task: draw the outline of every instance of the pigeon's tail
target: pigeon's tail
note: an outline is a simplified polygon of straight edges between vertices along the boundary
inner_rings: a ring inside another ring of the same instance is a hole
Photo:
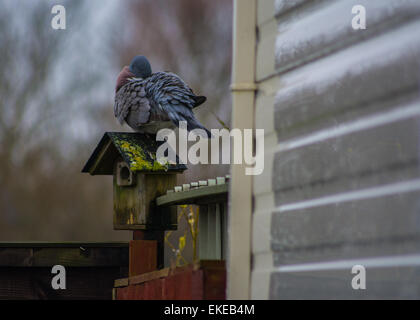
[[[202,136],[206,138],[212,138],[212,135],[210,131],[201,124],[198,120],[194,119],[189,119],[187,122],[187,130],[190,131],[194,130],[195,129],[200,129],[205,131],[200,131],[198,132],[200,136]]]
[[[195,103],[193,107],[194,108],[195,108],[204,103],[207,99],[205,96],[196,96],[192,99],[194,99]]]
[[[181,104],[172,104],[166,103],[161,105],[162,109],[166,112],[170,120],[178,127],[180,126],[180,122],[186,121],[187,125],[187,131],[191,131],[195,129],[201,129],[205,132],[200,132],[200,136],[211,138],[212,134],[196,119],[191,109]]]

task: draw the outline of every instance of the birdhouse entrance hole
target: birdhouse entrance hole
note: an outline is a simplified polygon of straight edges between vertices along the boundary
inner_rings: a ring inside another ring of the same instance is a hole
[[[117,180],[117,185],[120,186],[130,186],[134,184],[135,180],[133,172],[129,169],[128,165],[123,161],[119,161],[117,164],[117,174],[116,172]]]
[[[120,176],[122,180],[123,179],[124,180],[129,179],[130,173],[129,169],[125,167],[123,167],[120,172]]]

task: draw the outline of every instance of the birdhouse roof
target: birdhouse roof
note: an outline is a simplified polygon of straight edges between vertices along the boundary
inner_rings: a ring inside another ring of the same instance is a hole
[[[181,172],[187,168],[184,164],[179,164],[179,159],[177,156],[177,163],[160,164],[156,159],[156,152],[158,148],[163,142],[157,141],[149,135],[139,133],[115,132],[106,132],[98,144],[81,172],[87,172],[93,175],[112,175],[115,161],[121,157],[128,165],[133,172],[154,172],[158,173],[167,172]]]

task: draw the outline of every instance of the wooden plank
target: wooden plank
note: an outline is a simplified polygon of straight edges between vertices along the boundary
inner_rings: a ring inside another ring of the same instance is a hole
[[[26,248],[23,246],[12,246],[8,249],[5,245],[0,248],[0,266],[30,267],[34,266],[39,267],[46,267],[58,264],[69,267],[74,266],[120,266],[118,267],[128,266],[128,242],[124,246],[104,247],[80,246],[71,246],[60,248],[56,246],[47,247],[38,245],[31,248]]]
[[[129,248],[129,277],[142,274],[153,271],[157,269],[157,240],[131,240]]]
[[[0,300],[7,299],[46,299],[50,300],[93,299],[108,300],[112,299],[112,291],[114,279],[122,276],[119,267],[104,267],[98,268],[70,267],[66,268],[66,290],[54,290],[51,286],[51,282],[53,275],[50,267],[21,268],[19,267],[0,267]]]
[[[109,152],[107,151],[111,149],[111,148],[115,149],[115,146],[113,145],[111,140],[109,140],[102,148],[99,152],[98,156],[97,157],[92,165],[89,169],[89,173],[92,175],[96,173],[96,171],[101,171],[96,169],[101,165],[101,166],[105,166],[105,165],[102,160],[103,156]]]
[[[276,65],[278,70],[282,72],[310,61],[327,55],[356,43],[378,35],[387,30],[395,28],[418,18],[420,14],[420,3],[416,0],[389,0],[385,1],[379,0],[339,0],[316,10],[310,6],[306,7],[306,12],[302,12],[299,18],[295,17],[289,21],[279,20],[278,35],[276,43]],[[351,22],[351,10],[354,5],[363,5],[368,12],[376,12],[368,18],[369,24],[368,28],[360,32],[353,30]]]
[[[14,248],[0,247],[0,266],[31,266],[33,262],[33,248]]]
[[[418,166],[415,162],[410,165],[402,166],[398,166],[389,170],[383,170],[380,172],[375,172],[365,175],[357,175],[343,179],[336,179],[328,181],[328,183],[310,184],[297,188],[293,188],[277,192],[269,197],[264,197],[260,196],[255,198],[255,204],[258,209],[258,218],[262,218],[262,215],[272,213],[276,207],[287,204],[300,203],[314,199],[322,198],[337,194],[353,192],[359,190],[363,190],[406,181],[415,180],[420,178],[420,171]],[[271,205],[264,207],[264,202],[269,204],[268,199]],[[269,227],[266,223],[265,228]],[[261,228],[258,232],[262,232]]]
[[[158,300],[162,299],[162,282],[160,279],[156,279],[147,282],[143,284],[145,287],[145,299],[150,300]]]
[[[262,272],[269,272],[274,271],[277,267],[288,266],[296,264],[306,264],[308,265],[322,261],[339,261],[355,259],[379,257],[403,255],[409,255],[418,252],[420,237],[410,237],[394,239],[392,238],[387,239],[375,240],[363,242],[363,241],[346,242],[341,244],[334,244],[330,246],[326,245],[319,245],[303,249],[278,251],[276,250],[272,253],[273,267],[259,271]],[[265,257],[263,253],[254,255],[254,260],[257,265],[263,265]]]
[[[65,266],[126,266],[128,262],[128,248],[85,248],[34,248],[33,253],[32,266],[50,266],[58,264]]]
[[[334,133],[334,129],[328,132],[329,136],[309,144],[294,148],[286,147],[275,154],[275,162],[273,166],[273,189],[278,192],[278,196],[281,197],[281,191],[287,191],[294,188],[301,188],[308,185],[324,184],[342,179],[343,189],[347,189],[346,185],[351,185],[353,181],[375,173],[388,172],[406,167],[418,162],[420,156],[417,150],[420,140],[418,134],[418,123],[420,119],[420,107],[417,102],[408,106],[386,113],[379,114],[363,121],[365,128],[359,126],[360,121],[355,121],[340,127],[344,130],[348,128],[348,134]],[[376,121],[382,117],[386,122],[380,126],[375,125]]]
[[[157,279],[165,277],[167,277],[169,274],[170,269],[169,268],[165,268],[160,270],[146,273],[135,276],[128,278],[128,283],[131,285],[138,284]]]
[[[124,247],[128,248],[128,241],[104,242],[81,242],[77,241],[57,242],[35,241],[12,241],[14,242],[6,241],[0,241],[0,248],[61,248],[75,248],[86,247],[93,248],[91,247],[100,248],[124,248]]]
[[[407,239],[420,237],[420,231],[418,227],[418,201],[420,194],[420,180],[415,184],[397,184],[385,187],[387,189],[375,188],[368,190],[359,190],[353,193],[340,195],[330,198],[330,202],[321,203],[317,205],[315,201],[311,207],[309,202],[307,207],[287,210],[287,206],[275,212],[272,217],[271,232],[271,250],[290,254],[294,250],[301,252],[295,255],[301,263],[307,259],[317,259],[317,255],[313,256],[309,253],[318,249],[323,252],[323,258],[327,260],[338,259],[345,259],[347,255],[351,253],[351,245],[360,244],[356,254],[362,255],[364,247],[371,243],[379,244],[385,241],[397,242]],[[399,186],[417,186],[417,190],[412,191],[399,188]],[[372,192],[381,192],[381,190],[387,191],[383,196],[372,194]],[[341,247],[341,250],[332,250],[337,246]],[[365,197],[371,193],[373,197]],[[277,263],[281,263],[282,259],[278,259]],[[376,250],[370,250],[371,255]],[[382,252],[378,249],[378,255]]]
[[[129,286],[133,288],[132,292],[131,290],[133,296],[131,297],[130,298],[130,299],[141,300],[146,300],[146,294],[147,294],[145,285],[143,284],[139,284],[141,285],[137,285]]]
[[[124,278],[115,280],[114,286],[116,287],[120,287],[124,286],[141,284],[142,283],[153,280],[166,277],[170,274],[170,268],[166,268],[164,269],[163,269],[146,273],[134,276],[128,278]]]
[[[197,271],[192,271],[191,284],[191,300],[203,300],[204,296],[205,296],[204,289],[205,286],[203,282],[203,278],[204,278],[203,274],[203,270],[195,270]]]
[[[420,299],[420,268],[418,264],[403,266],[393,265],[395,266],[367,265],[364,260],[356,261],[349,261],[345,265],[341,266],[332,262],[328,269],[322,269],[322,263],[319,269],[312,265],[306,270],[293,272],[293,267],[290,271],[276,272],[271,275],[270,294],[271,299],[338,299],[393,299]],[[366,290],[354,290],[352,287],[352,280],[355,275],[351,273],[352,267],[359,264],[364,265],[366,269]],[[398,264],[398,257],[395,257],[395,263]],[[391,261],[394,258],[389,257]]]
[[[211,269],[203,268],[205,269],[200,270],[202,273],[202,280],[201,282],[203,286],[202,293],[203,291],[203,299],[210,300],[222,300],[226,299],[226,270],[221,268]]]
[[[163,289],[162,292],[162,298],[165,300],[175,300],[176,296],[176,285],[174,277],[167,277],[163,279],[162,280]]]
[[[307,3],[311,3],[324,1],[326,0],[276,0],[275,3],[275,15],[278,16],[305,4]]]
[[[117,292],[117,299],[122,300],[132,299],[139,300],[161,299],[170,300],[183,300],[212,299],[226,299],[226,274],[225,263],[222,261],[216,261],[208,260],[195,264],[181,267],[171,270],[168,268],[153,272],[125,279],[121,279],[117,284],[122,283],[126,284],[128,280],[128,286],[116,288]]]
[[[204,202],[208,201],[213,202],[219,202],[217,196],[227,197],[227,194],[229,186],[228,184],[224,184],[220,185],[217,185],[205,187],[201,187],[197,189],[193,189],[186,191],[169,193],[165,195],[158,197],[156,201],[157,206],[164,206],[180,204],[192,204]]]
[[[156,240],[157,242],[157,269],[162,269],[164,266],[164,249],[165,245],[164,240],[164,231],[160,230],[134,230],[133,233],[133,240]],[[172,208],[170,209],[174,209],[175,216],[176,218],[176,208]],[[155,214],[158,214],[160,210],[156,210]]]
[[[120,279],[116,279],[114,282],[114,286],[115,288],[128,286],[129,284],[128,278],[124,278]]]
[[[316,129],[338,126],[343,119],[356,118],[395,106],[393,102],[403,95],[410,95],[415,99],[418,93],[418,84],[420,80],[420,76],[417,71],[420,67],[420,40],[413,36],[420,27],[420,22],[416,22],[369,41],[364,42],[331,56],[313,63],[304,68],[288,73],[281,77],[281,85],[276,96],[275,117],[274,122],[280,141],[312,132]],[[360,52],[366,53],[360,56]],[[383,52],[389,53],[384,56]]]
[[[223,260],[200,260],[200,261],[197,266],[196,269],[198,268],[203,269],[217,269],[224,270],[226,267],[226,262]]]
[[[176,280],[174,281],[176,286],[175,297],[176,300],[191,300],[192,298],[192,273],[189,269],[188,271],[180,272],[175,274],[171,276]]]
[[[222,260],[201,260],[194,265],[190,265],[174,268],[176,269],[166,268],[134,276],[128,278],[124,278],[115,280],[116,287],[122,286],[126,286],[130,284],[138,284],[155,279],[162,278],[179,273],[191,270],[206,269],[213,269],[224,270],[226,267],[226,262]]]
[[[116,289],[116,300],[127,300],[127,296],[129,288],[130,287],[121,287]]]

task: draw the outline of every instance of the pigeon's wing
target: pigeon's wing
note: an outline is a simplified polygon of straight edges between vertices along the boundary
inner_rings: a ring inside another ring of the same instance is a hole
[[[143,79],[130,79],[129,82],[119,89],[115,96],[114,109],[114,114],[120,123],[121,125],[129,116],[130,120],[130,126],[141,126],[149,121],[151,108],[149,100],[146,96],[146,93]]]
[[[167,77],[171,77],[174,82],[179,84],[179,86],[183,87],[186,91],[192,94],[192,98],[194,101],[192,108],[194,108],[204,103],[207,99],[205,96],[196,96],[191,88],[177,75],[173,73],[169,72],[165,72]]]
[[[179,121],[187,121],[187,131],[198,128],[205,130],[210,137],[210,133],[195,117],[192,110],[199,103],[204,103],[203,98],[197,97],[185,82],[175,74],[167,72],[157,72],[145,80],[146,84],[145,85],[147,96],[151,102],[154,108],[159,109],[168,116],[171,121],[179,127]]]

